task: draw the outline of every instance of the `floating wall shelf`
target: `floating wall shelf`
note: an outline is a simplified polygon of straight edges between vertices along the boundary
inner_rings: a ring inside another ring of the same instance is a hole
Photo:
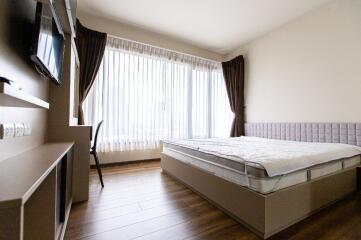
[[[36,108],[50,109],[49,108],[49,103],[45,101],[31,95],[8,84],[1,82],[0,85],[0,106],[15,107]]]

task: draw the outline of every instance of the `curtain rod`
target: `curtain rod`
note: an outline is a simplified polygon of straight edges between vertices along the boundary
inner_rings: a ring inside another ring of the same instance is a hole
[[[152,45],[152,44],[145,43],[129,39],[117,36],[110,34],[106,34],[109,36],[113,38],[116,38],[131,42],[148,46],[155,48],[156,48],[179,54],[182,54],[188,56],[205,60],[216,63],[221,63],[221,61],[217,61],[215,60],[202,57],[193,55],[191,54],[185,53],[170,49],[162,47]]]

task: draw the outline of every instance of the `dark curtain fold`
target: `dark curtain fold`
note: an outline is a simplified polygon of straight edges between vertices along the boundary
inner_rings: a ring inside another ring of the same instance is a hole
[[[84,125],[84,115],[82,105],[93,84],[100,66],[104,53],[106,44],[107,34],[92,30],[85,27],[77,19],[76,34],[76,45],[80,63],[79,72],[80,70],[79,79],[79,99],[78,120],[78,124]]]
[[[231,60],[226,62],[222,62],[222,68],[225,82],[228,96],[231,109],[235,115],[232,125],[230,136],[232,137],[236,137],[244,135],[244,123],[245,125],[244,116],[244,59],[242,55]]]

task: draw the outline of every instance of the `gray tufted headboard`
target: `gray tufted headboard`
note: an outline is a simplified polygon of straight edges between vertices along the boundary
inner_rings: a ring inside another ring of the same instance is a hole
[[[361,147],[361,123],[245,123],[245,136],[252,136],[275,139],[296,141],[313,142],[345,143],[346,144],[356,145]]]

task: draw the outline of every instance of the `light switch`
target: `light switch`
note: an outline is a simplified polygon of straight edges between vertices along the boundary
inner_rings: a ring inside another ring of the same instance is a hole
[[[15,131],[15,125],[13,124],[1,124],[0,127],[0,139],[5,139],[14,137]]]
[[[22,124],[15,124],[15,137],[19,137],[24,136],[24,125]]]
[[[29,136],[31,133],[31,125],[29,123],[25,123],[23,124],[24,126],[24,136]]]

